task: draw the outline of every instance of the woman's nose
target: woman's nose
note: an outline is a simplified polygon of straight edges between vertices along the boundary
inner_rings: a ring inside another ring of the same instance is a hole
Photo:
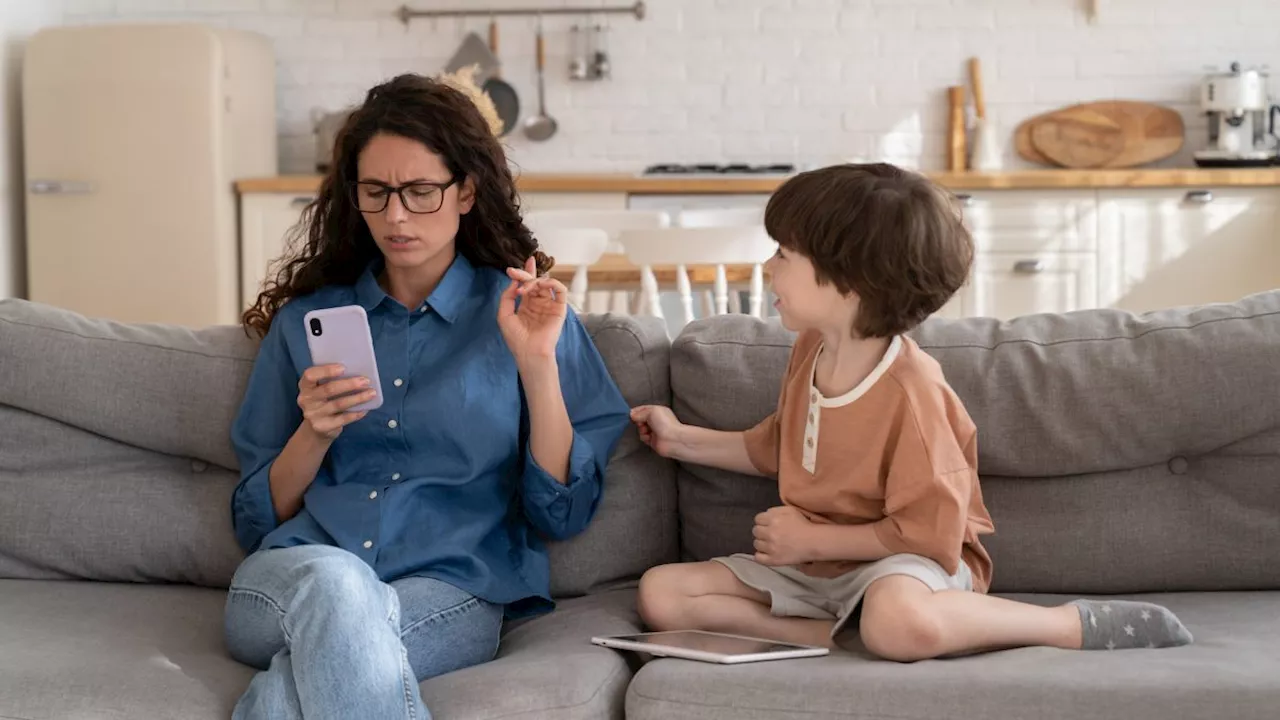
[[[409,213],[404,206],[398,193],[391,193],[388,199],[388,203],[384,211],[387,222],[397,223],[405,221],[408,217]]]

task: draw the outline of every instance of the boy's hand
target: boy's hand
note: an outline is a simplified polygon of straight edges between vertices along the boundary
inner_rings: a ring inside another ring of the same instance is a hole
[[[683,425],[676,417],[670,408],[656,405],[646,405],[633,408],[630,414],[632,421],[637,425],[641,440],[661,456],[673,459],[681,443],[680,436]]]
[[[814,525],[799,509],[789,506],[778,506],[757,515],[753,531],[756,562],[770,566],[787,566],[805,563],[817,559],[812,540]]]

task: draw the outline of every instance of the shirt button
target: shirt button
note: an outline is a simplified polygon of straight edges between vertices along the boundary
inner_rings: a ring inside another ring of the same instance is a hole
[[[367,540],[363,542],[363,547],[366,549],[370,549],[373,545],[372,541]]]
[[[393,473],[391,476],[391,480],[396,481],[397,481],[401,478],[401,474],[397,472],[398,473]]]
[[[811,426],[815,421],[815,415],[811,412],[808,417],[808,422]]]
[[[811,400],[814,404],[818,402],[818,394],[815,392],[811,394]]]
[[[395,387],[401,387],[403,384],[403,380],[399,378],[395,378],[397,379],[394,379],[393,383]]]
[[[811,448],[814,446],[814,442],[812,437],[811,437],[806,440],[806,442],[807,446]]]
[[[428,306],[424,304],[419,310],[419,311],[424,313],[428,311]]]
[[[378,495],[377,491],[376,490],[370,492],[369,497],[371,499],[376,499]]]
[[[395,429],[398,425],[397,421],[394,419],[392,419],[388,421],[388,427],[392,429]]]

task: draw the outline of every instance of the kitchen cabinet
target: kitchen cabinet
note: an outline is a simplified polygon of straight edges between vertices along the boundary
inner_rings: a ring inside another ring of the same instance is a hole
[[[1097,306],[1097,255],[1092,253],[1044,253],[1036,254],[980,252],[976,255],[970,281],[959,291],[960,311],[964,316],[979,316],[1006,319],[1033,313],[1060,313]]]
[[[521,192],[520,197],[522,213],[547,210],[626,210],[628,202],[627,193],[565,192]]]
[[[975,246],[974,264],[968,282],[939,314],[944,317],[983,316],[1007,319],[1024,314],[1063,312],[1096,306],[1098,299],[1099,246],[1096,193],[1091,190],[992,190],[957,194],[966,227],[970,230]]]
[[[1114,249],[1105,264],[1101,304],[1138,313],[1175,306],[1234,301],[1245,295],[1280,287],[1280,188],[1210,188],[1196,189],[1100,190],[1099,195],[1100,230],[1103,242]]]
[[[301,219],[304,209],[314,199],[314,195],[289,193],[249,193],[241,195],[240,219],[241,231],[241,302],[243,307],[248,307],[255,302],[272,263],[284,253],[290,232]]]

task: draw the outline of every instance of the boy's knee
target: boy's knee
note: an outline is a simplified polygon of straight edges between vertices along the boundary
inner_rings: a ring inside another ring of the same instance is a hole
[[[920,604],[905,603],[894,607],[886,605],[864,607],[859,629],[862,641],[868,651],[882,658],[902,662],[910,662],[937,657],[941,654],[943,639],[943,626],[936,614]]]
[[[682,591],[683,584],[679,579],[687,573],[685,567],[679,564],[671,564],[652,568],[644,573],[640,581],[637,597],[637,606],[640,616],[648,627],[658,630],[678,629],[680,610],[685,595]]]

